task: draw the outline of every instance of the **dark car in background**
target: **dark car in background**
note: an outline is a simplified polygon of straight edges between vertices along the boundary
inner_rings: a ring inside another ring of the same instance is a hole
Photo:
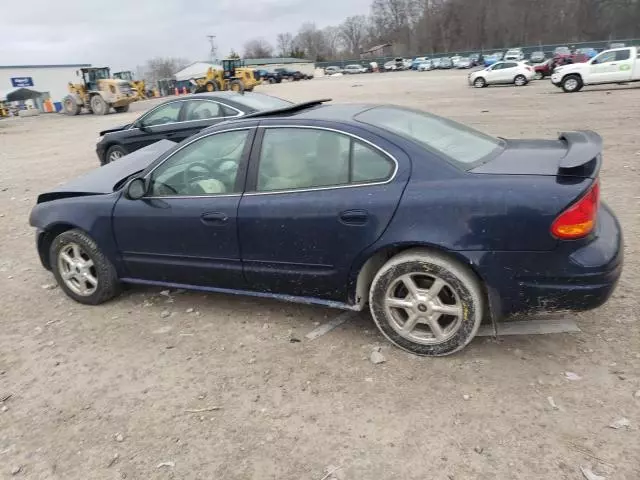
[[[291,81],[296,81],[310,79],[314,77],[312,75],[308,75],[296,70],[286,69],[288,68],[281,67],[273,70],[280,75],[283,79]]]
[[[612,211],[599,198],[599,173],[603,162],[601,138],[593,132],[565,132],[557,140],[499,139],[433,114],[389,105],[323,104],[308,102],[269,112],[262,112],[211,127],[179,144],[164,140],[38,196],[29,221],[36,230],[36,248],[44,268],[51,270],[62,291],[80,304],[97,305],[116,297],[123,283],[250,295],[359,311],[368,307],[382,335],[400,348],[420,355],[441,356],[461,350],[473,339],[483,321],[497,321],[516,314],[597,308],[609,298],[623,269],[622,231]]]
[[[202,129],[223,121],[259,111],[286,107],[292,103],[282,99],[258,93],[248,92],[241,94],[233,92],[214,92],[179,97],[162,103],[146,112],[132,123],[100,132],[100,137],[97,143],[96,150],[101,165],[115,161],[128,154],[163,139],[179,142],[197,133]]]
[[[257,69],[256,74],[259,79],[264,82],[272,84],[277,83],[282,83],[282,77],[279,73],[266,70],[262,69]]]

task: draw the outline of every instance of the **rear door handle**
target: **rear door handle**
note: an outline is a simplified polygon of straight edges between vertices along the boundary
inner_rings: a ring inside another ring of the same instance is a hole
[[[228,220],[228,216],[221,212],[212,212],[210,213],[206,213],[201,216],[201,221],[206,225],[211,225],[213,226],[218,225],[222,225],[226,224]]]
[[[367,211],[363,210],[348,210],[340,213],[339,217],[341,222],[348,225],[364,225],[368,222],[369,216]]]

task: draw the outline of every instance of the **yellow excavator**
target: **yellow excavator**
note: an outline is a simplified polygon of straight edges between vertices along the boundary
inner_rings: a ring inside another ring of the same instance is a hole
[[[120,72],[115,72],[112,78],[121,80],[128,81],[136,92],[138,100],[143,100],[148,98],[144,80],[134,80],[133,72],[129,71],[124,71]]]
[[[9,111],[4,102],[0,101],[0,117],[8,117],[9,115]]]
[[[257,78],[254,69],[246,67],[241,59],[226,59],[222,61],[222,70],[215,69],[210,66],[205,77],[191,80],[195,87],[195,93],[220,91],[224,91],[228,90],[240,93],[247,91],[252,91],[260,82]]]
[[[78,115],[83,108],[96,115],[106,115],[112,107],[116,112],[121,113],[128,111],[129,105],[137,100],[136,92],[132,90],[131,85],[127,81],[110,78],[110,69],[106,67],[82,68],[75,73],[83,79],[81,83],[69,83],[69,94],[63,99],[63,111],[68,115]]]

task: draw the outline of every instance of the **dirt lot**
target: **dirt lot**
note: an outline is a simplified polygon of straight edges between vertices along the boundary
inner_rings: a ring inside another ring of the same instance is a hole
[[[312,342],[304,339],[305,334],[341,313],[333,310],[237,297],[197,293],[159,294],[160,290],[137,288],[105,306],[89,308],[73,303],[58,289],[48,289],[53,277],[40,267],[27,218],[38,193],[99,165],[94,150],[99,129],[132,120],[153,102],[137,103],[129,114],[69,118],[55,115],[0,121],[0,309],[0,398],[12,393],[0,410],[0,478],[57,479],[323,479],[328,466],[342,467],[334,475],[348,480],[430,479],[579,479],[581,465],[609,479],[640,479],[640,397],[640,342],[637,287],[640,281],[640,220],[639,143],[640,88],[589,89],[579,94],[565,95],[544,80],[523,88],[501,87],[477,90],[466,87],[466,73],[453,71],[356,76],[260,87],[261,91],[295,100],[330,97],[339,102],[388,102],[423,108],[504,137],[555,137],[560,130],[590,128],[605,137],[603,196],[618,214],[626,235],[626,268],[614,297],[604,308],[575,316],[584,333],[475,340],[464,352],[444,359],[417,358],[388,345],[365,314]],[[387,362],[376,366],[367,359],[375,346],[380,346]],[[607,426],[624,417],[631,425],[616,430]],[[575,372],[581,379],[567,380],[565,372]],[[217,406],[219,411],[188,412]]]

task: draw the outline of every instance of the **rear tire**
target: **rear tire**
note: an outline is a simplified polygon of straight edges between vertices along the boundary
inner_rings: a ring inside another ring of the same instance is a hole
[[[210,81],[205,84],[205,91],[208,92],[213,92],[218,91],[218,87],[216,82],[214,81]]]
[[[109,113],[110,106],[105,101],[100,95],[93,95],[90,100],[90,104],[92,112],[97,115],[105,115]]]
[[[78,115],[81,110],[81,106],[77,102],[76,97],[69,95],[64,98],[63,103],[63,110],[65,114],[72,116]]]
[[[584,85],[582,80],[580,76],[576,75],[568,75],[562,80],[561,85],[562,88],[565,93],[572,93],[580,91]]]
[[[518,75],[514,78],[514,82],[515,86],[522,87],[520,86],[525,86],[529,83],[528,82],[527,78],[523,75]]]
[[[129,109],[130,105],[128,104],[124,106],[114,107],[114,109],[116,113],[125,113],[129,111]]]
[[[485,314],[486,303],[481,284],[475,275],[464,265],[444,254],[428,250],[417,249],[405,252],[393,258],[382,267],[372,282],[369,299],[371,313],[376,324],[385,337],[397,346],[412,353],[425,356],[442,356],[452,354],[464,348],[476,335]]]
[[[486,81],[483,77],[479,77],[474,80],[474,84],[473,84],[475,88],[483,88],[487,86],[487,83]]]
[[[115,269],[109,260],[100,250],[92,238],[81,230],[75,229],[64,232],[54,239],[50,249],[51,268],[58,284],[67,295],[78,303],[89,305],[97,305],[105,302],[117,296],[120,291],[120,283]]]
[[[538,80],[543,80],[545,77],[544,73],[540,72],[541,71],[536,71],[535,74],[535,79]]]

